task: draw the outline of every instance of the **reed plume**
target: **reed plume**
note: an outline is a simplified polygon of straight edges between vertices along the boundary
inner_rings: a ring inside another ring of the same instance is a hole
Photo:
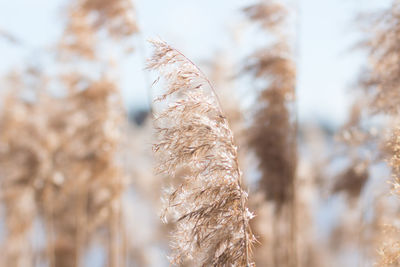
[[[104,229],[108,232],[120,229],[119,225],[111,226],[119,213],[118,200],[123,188],[123,175],[114,160],[118,142],[119,106],[116,96],[116,89],[112,81],[105,79],[98,81],[85,81],[89,83],[87,90],[77,92],[72,89],[69,96],[56,99],[46,93],[47,86],[43,80],[50,77],[42,77],[38,71],[28,70],[13,78],[14,82],[9,85],[12,90],[3,107],[0,119],[1,132],[0,137],[1,195],[6,207],[7,237],[6,263],[11,266],[32,266],[33,254],[28,234],[34,219],[40,219],[46,229],[46,239],[47,251],[45,257],[49,265],[58,267],[67,266],[79,266],[88,242],[99,232]],[[110,266],[121,266],[116,259],[120,252],[112,252],[118,234],[110,234]],[[35,94],[34,100],[24,100],[20,97],[24,91]],[[38,90],[33,92],[32,87]]]
[[[399,143],[398,117],[400,113],[399,81],[400,73],[400,68],[398,62],[400,58],[399,48],[400,18],[400,1],[393,0],[388,8],[364,17],[364,24],[367,37],[362,44],[366,50],[368,55],[368,64],[360,78],[359,85],[363,91],[363,96],[366,102],[363,112],[371,118],[379,118],[377,125],[375,145],[379,160],[387,159],[391,168],[395,195],[399,194],[398,190],[399,168]],[[397,218],[397,214],[384,222],[390,225],[390,234],[386,234],[385,231],[381,231],[382,237],[379,262],[379,266],[398,266],[400,257],[399,242],[400,238],[398,225],[396,225]],[[384,134],[391,131],[391,138],[387,139]],[[365,121],[360,119],[359,126]],[[385,226],[382,230],[388,230]],[[378,228],[382,228],[381,224]]]
[[[344,192],[350,201],[358,200],[370,177],[370,167],[375,163],[376,159],[371,158],[371,153],[365,153],[365,151],[371,151],[379,149],[375,147],[380,141],[368,130],[361,126],[361,122],[365,120],[364,115],[367,103],[365,97],[361,97],[352,105],[347,121],[341,128],[336,136],[335,136],[339,144],[344,145],[344,150],[339,153],[341,155],[334,155],[337,157],[347,158],[349,162],[347,166],[334,175],[333,183],[331,187],[331,192],[334,194]]]
[[[400,75],[400,67],[398,63],[400,56],[398,44],[400,40],[400,1],[394,0],[389,8],[380,12],[366,16],[367,22],[365,22],[367,37],[362,46],[368,51],[368,68],[363,73],[360,79],[360,84],[369,100],[369,107],[372,113],[376,113],[399,114],[400,110],[400,97],[398,90]]]
[[[62,37],[60,41],[58,49],[62,52],[69,56],[73,55],[87,59],[94,60],[96,56],[96,46],[98,45],[100,37],[100,32],[106,33],[106,36],[119,41],[125,40],[138,32],[138,28],[136,20],[135,8],[132,1],[126,0],[75,0],[67,7],[67,24]]]
[[[36,190],[48,173],[49,155],[47,149],[51,142],[51,138],[44,138],[46,127],[39,115],[43,109],[34,105],[28,101],[22,101],[21,96],[28,85],[33,89],[38,84],[43,85],[44,78],[41,72],[34,68],[28,68],[22,73],[12,73],[7,77],[9,89],[2,105],[2,111],[0,115],[0,189],[1,199],[5,209],[5,237],[0,266],[14,266],[18,267],[31,266],[34,258],[34,248],[30,237],[34,222],[37,217]]]
[[[66,266],[79,266],[91,241],[100,237],[107,252],[108,266],[124,266],[125,250],[123,246],[123,237],[121,195],[126,188],[125,175],[120,165],[115,161],[119,147],[120,129],[122,118],[122,110],[116,81],[110,78],[110,68],[105,68],[105,61],[109,59],[107,53],[99,53],[101,46],[111,38],[122,42],[137,32],[133,2],[125,0],[110,1],[96,0],[75,0],[68,4],[66,25],[57,50],[64,60],[57,62],[64,73],[54,78],[67,89],[66,96],[61,100],[63,108],[53,107],[53,114],[47,115],[49,122],[55,131],[60,143],[53,155],[54,177],[61,181],[57,188],[46,188],[42,193],[42,202],[46,204],[43,209],[45,221],[49,232],[54,232],[49,241],[51,264],[57,267]],[[78,63],[91,64],[94,69],[104,67],[100,77],[91,78],[80,69]],[[69,64],[77,71],[70,71]]]
[[[36,214],[35,196],[33,185],[34,181],[40,175],[43,164],[40,160],[40,155],[36,149],[38,142],[30,142],[32,138],[26,138],[27,131],[30,130],[29,135],[37,135],[32,123],[28,123],[29,118],[28,114],[33,110],[27,105],[23,105],[19,104],[17,107],[2,114],[0,121],[0,128],[2,129],[0,137],[0,145],[1,149],[0,156],[1,197],[5,210],[5,228],[6,230],[5,245],[2,249],[2,258],[0,264],[2,266],[14,266],[18,267],[29,266],[32,264],[33,256],[33,250],[29,236],[31,232]],[[17,103],[9,98],[6,104],[7,108],[8,106]],[[23,128],[26,132],[24,133],[20,132]]]
[[[262,33],[270,39],[246,59],[244,72],[250,75],[254,82],[257,93],[256,101],[252,109],[253,114],[253,120],[248,132],[249,144],[258,158],[258,167],[261,172],[261,177],[259,182],[260,190],[268,204],[274,207],[273,219],[267,224],[267,220],[260,222],[258,228],[261,233],[268,225],[272,225],[272,237],[260,237],[269,240],[261,243],[271,242],[269,253],[260,253],[261,257],[273,259],[272,266],[296,266],[296,212],[295,201],[297,154],[297,132],[296,117],[293,112],[295,100],[296,69],[293,57],[293,53],[288,40],[286,28],[288,24],[288,9],[278,1],[265,1],[261,0],[243,10],[245,14],[251,22],[259,26]],[[265,262],[269,259],[261,259],[260,262]]]
[[[400,233],[398,227],[388,226],[386,226],[385,233],[386,239],[383,244],[382,243],[378,251],[380,257],[377,265],[381,267],[395,267],[400,265],[400,243],[398,237],[399,239]]]
[[[118,136],[120,116],[118,99],[115,86],[113,82],[104,78],[98,81],[86,81],[90,84],[84,91],[71,93],[67,98],[63,99],[63,108],[53,110],[53,115],[49,119],[51,125],[56,129],[60,144],[54,152],[53,177],[58,178],[59,182],[58,187],[46,188],[41,194],[46,223],[52,228],[55,233],[53,244],[55,266],[79,266],[79,261],[84,253],[88,242],[102,229],[107,232],[109,266],[118,266],[119,251],[114,251],[114,241],[118,233],[112,233],[121,226],[115,227],[113,221],[119,213],[119,198],[123,188],[123,175],[121,169],[115,162],[115,155],[118,143]],[[73,259],[73,264],[68,263]]]
[[[244,10],[250,19],[260,23],[264,32],[274,38],[274,42],[256,51],[248,60],[245,71],[253,75],[254,79],[263,81],[266,85],[260,92],[258,96],[253,125],[250,129],[250,143],[260,160],[259,167],[263,174],[260,183],[266,199],[275,202],[278,211],[282,205],[291,201],[296,167],[296,128],[291,115],[290,106],[294,98],[294,92],[296,77],[296,71],[287,40],[273,33],[284,28],[286,9],[276,1],[262,1]]]
[[[368,166],[380,161],[388,156],[386,151],[382,150],[380,146],[382,139],[382,130],[387,121],[380,119],[378,124],[372,125],[370,121],[378,116],[384,116],[387,118],[398,116],[399,112],[399,108],[400,99],[398,93],[398,83],[400,75],[400,69],[396,61],[400,56],[398,46],[400,27],[399,19],[400,9],[400,1],[393,1],[391,5],[388,9],[373,13],[361,16],[360,17],[366,36],[360,44],[361,48],[365,49],[368,55],[368,64],[362,72],[359,78],[357,86],[360,91],[350,113],[348,121],[342,128],[340,132],[339,139],[349,147],[345,154],[351,154],[351,161],[358,165],[364,164],[368,172]],[[347,184],[363,182],[360,185],[360,190],[355,190],[360,192],[368,178],[367,172],[366,177],[358,181],[357,175],[349,175],[348,178],[354,180]],[[363,150],[369,150],[373,155],[373,159],[369,154],[366,158],[364,153],[359,152]],[[348,174],[352,174],[350,165]],[[373,132],[371,125],[375,128]]]
[[[254,216],[247,208],[247,194],[242,187],[242,174],[238,167],[237,152],[232,133],[220,107],[218,99],[211,84],[199,68],[181,53],[164,42],[158,41],[151,41],[154,48],[154,52],[147,67],[152,70],[158,70],[167,83],[167,92],[157,99],[163,100],[168,97],[174,100],[155,120],[159,141],[153,148],[160,160],[158,171],[173,176],[181,169],[185,167],[190,169],[187,175],[180,184],[170,189],[166,194],[166,205],[163,215],[164,220],[171,219],[176,223],[176,228],[172,235],[172,249],[171,262],[178,265],[190,260],[192,266],[252,266],[251,257],[251,245],[254,240],[248,221]]]
[[[65,56],[63,61],[56,59],[55,66],[64,72],[46,78],[66,96],[55,98],[47,92],[48,86],[41,82],[32,72],[22,73],[21,82],[9,89],[26,92],[36,96],[28,102],[18,97],[4,107],[0,123],[2,128],[0,144],[2,149],[0,155],[2,191],[11,193],[3,196],[3,200],[6,206],[7,236],[7,253],[5,261],[10,266],[31,266],[34,259],[28,236],[34,218],[40,218],[45,228],[47,250],[44,256],[46,262],[49,266],[62,267],[80,266],[92,240],[100,237],[108,250],[108,266],[124,266],[123,230],[121,216],[121,195],[125,188],[125,177],[121,167],[116,162],[122,113],[116,82],[106,73],[94,79],[83,73],[76,72],[81,63],[88,64],[88,58],[96,68],[103,64],[98,52],[101,43],[107,41],[100,32],[106,31],[106,36],[116,39],[129,38],[136,30],[132,1],[76,0],[69,4],[67,11],[67,22],[57,50],[58,54]],[[72,62],[75,72],[68,68]]]
[[[379,260],[378,264],[382,267],[392,267],[400,265],[400,228],[398,224],[397,212],[394,218],[389,218],[392,220],[390,224],[383,227],[383,234],[382,232],[383,239],[379,247]],[[392,184],[392,192],[397,198],[400,197],[400,127],[395,127],[392,131],[391,137],[388,143],[387,142],[387,147],[392,155],[389,162],[392,172],[393,179]]]
[[[136,21],[135,9],[132,1],[128,0],[115,0],[111,1],[107,0],[77,0],[77,7],[91,19],[92,28],[97,31],[105,29],[110,36],[117,39],[127,38],[138,31],[138,27]]]

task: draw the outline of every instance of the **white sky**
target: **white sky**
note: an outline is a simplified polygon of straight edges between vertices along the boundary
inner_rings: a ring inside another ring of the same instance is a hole
[[[300,5],[299,46],[298,108],[300,120],[322,120],[338,124],[345,118],[351,99],[348,93],[359,72],[364,59],[363,53],[350,49],[360,38],[354,19],[359,12],[386,6],[389,0],[297,0]],[[189,57],[200,63],[213,57],[217,51],[223,51],[235,58],[247,48],[239,47],[244,42],[238,42],[234,47],[232,44],[243,31],[245,26],[239,10],[253,1],[232,0],[135,0],[139,23],[143,33],[142,40],[149,38],[160,37],[181,50]],[[0,29],[4,29],[14,34],[28,45],[29,49],[15,47],[0,39],[0,73],[3,73],[12,66],[20,66],[27,62],[37,61],[43,47],[50,46],[58,37],[63,23],[61,19],[62,8],[68,0],[0,0]],[[143,74],[143,54],[137,53],[123,60],[121,75],[124,99],[127,104],[137,106],[147,106],[146,78]],[[143,46],[143,42],[137,39],[134,44]],[[143,48],[148,55],[147,45]],[[253,88],[244,88],[250,92]],[[242,52],[237,52],[238,46]]]

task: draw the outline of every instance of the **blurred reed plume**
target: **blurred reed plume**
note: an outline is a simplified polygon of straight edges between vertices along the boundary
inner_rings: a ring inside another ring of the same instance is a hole
[[[56,237],[60,241],[55,243],[55,266],[59,266],[56,261],[61,257],[60,264],[68,262],[62,259],[68,256],[65,245],[75,243],[64,241],[74,237],[77,244],[70,249],[77,250],[77,260],[84,252],[85,246],[95,235],[96,231],[105,230],[107,243],[109,266],[120,266],[121,252],[118,248],[121,234],[120,195],[123,189],[123,174],[121,169],[115,162],[116,151],[119,141],[120,107],[113,82],[104,79],[99,81],[89,81],[89,86],[82,91],[74,93],[69,97],[70,105],[63,108],[63,114],[57,114],[58,123],[61,127],[64,145],[60,147],[55,156],[58,161],[54,164],[57,172],[65,182],[56,195],[49,195],[50,199],[43,203],[51,203],[48,208],[49,214],[46,218],[52,218]],[[77,220],[64,217],[71,213],[76,215]],[[61,124],[60,118],[65,118],[65,124]]]
[[[5,255],[7,264],[14,266],[30,266],[34,258],[26,259],[29,251],[24,247],[31,247],[28,232],[35,219],[40,219],[45,227],[47,247],[41,257],[51,266],[80,266],[84,252],[90,240],[98,234],[101,229],[106,230],[108,243],[110,266],[122,266],[118,261],[120,251],[115,251],[120,237],[120,220],[118,199],[122,191],[124,176],[114,160],[119,138],[120,107],[113,83],[105,79],[98,81],[87,81],[89,86],[80,92],[73,91],[66,97],[59,99],[54,98],[44,92],[45,84],[38,84],[43,78],[34,72],[31,76],[37,76],[36,84],[40,88],[33,103],[22,99],[18,86],[12,91],[6,101],[0,122],[2,127],[1,138],[2,194],[7,213],[6,219],[11,220],[9,224],[7,248]],[[28,80],[28,75],[24,72],[19,85]],[[32,248],[29,254],[34,254]]]
[[[384,137],[387,132],[385,132],[385,127],[391,127],[390,124],[398,116],[399,112],[398,105],[400,101],[397,91],[397,82],[400,70],[396,60],[400,55],[397,48],[399,27],[400,2],[394,0],[388,9],[372,13],[364,14],[359,17],[363,29],[366,35],[359,46],[367,52],[368,57],[368,61],[361,74],[357,82],[357,98],[350,112],[348,121],[342,128],[340,132],[339,139],[351,147],[350,151],[345,152],[351,157],[350,169],[357,165],[363,165],[367,173],[369,166],[382,160],[390,155],[386,149],[382,149],[387,140]],[[371,151],[372,155],[366,155],[364,150]],[[362,189],[364,183],[360,185]]]
[[[125,266],[126,248],[124,244],[124,230],[122,218],[121,196],[126,186],[125,175],[120,165],[115,161],[120,144],[120,132],[122,125],[122,112],[117,83],[107,76],[112,68],[106,68],[100,78],[91,78],[87,75],[66,69],[60,78],[68,90],[67,96],[63,100],[63,107],[55,115],[61,143],[54,156],[57,161],[53,163],[57,175],[64,181],[57,191],[45,191],[42,195],[47,198],[42,202],[51,204],[44,208],[46,223],[54,236],[50,235],[50,264],[56,266],[81,266],[86,251],[93,241],[99,239],[107,253],[108,266]],[[83,1],[76,0],[68,7],[67,24],[58,49],[61,55],[71,55],[63,58],[62,64],[70,64],[88,59],[95,65],[102,66],[107,56],[100,54],[98,50],[103,41],[96,32],[106,30],[110,37],[126,38],[137,31],[134,19],[133,7],[130,1],[101,1],[97,0]],[[68,215],[75,214],[75,218]]]
[[[394,181],[392,182],[394,195],[398,195],[399,164],[398,159],[399,155],[399,132],[398,127],[400,110],[399,86],[400,69],[398,63],[400,56],[400,51],[398,47],[400,28],[400,1],[392,0],[389,8],[378,12],[361,16],[366,36],[362,46],[368,53],[368,63],[359,80],[359,86],[362,90],[364,104],[355,123],[359,130],[355,136],[352,131],[351,137],[367,137],[358,144],[366,145],[372,143],[375,148],[373,160],[382,161],[388,161]],[[400,252],[399,247],[400,237],[399,233],[398,214],[390,212],[390,206],[399,207],[398,198],[395,203],[380,205],[380,209],[377,219],[378,223],[375,233],[377,242],[382,243],[374,246],[380,247],[378,266],[399,266]],[[365,129],[366,121],[376,120],[374,131],[369,128]],[[379,205],[377,198],[374,205]],[[387,138],[389,131],[391,136]]]
[[[368,171],[365,165],[361,162],[352,162],[351,165],[338,176],[332,189],[333,193],[346,192],[348,196],[354,198],[359,196],[368,178]]]
[[[260,160],[259,167],[263,174],[260,184],[267,200],[271,200],[275,203],[277,211],[285,204],[291,202],[293,197],[293,188],[296,166],[296,131],[294,119],[290,109],[292,107],[295,95],[296,70],[289,44],[283,34],[287,25],[285,24],[286,8],[276,1],[262,1],[253,6],[246,8],[245,13],[256,23],[260,23],[266,35],[272,36],[273,41],[256,51],[248,60],[245,71],[253,75],[254,79],[263,81],[257,100],[253,125],[249,131],[250,144],[255,150]]]
[[[362,17],[365,23],[365,30],[367,37],[362,45],[367,49],[369,63],[367,68],[360,80],[361,85],[369,101],[369,106],[372,112],[398,115],[400,111],[399,105],[400,101],[400,96],[398,93],[398,88],[400,73],[400,67],[397,63],[400,56],[398,46],[400,35],[399,36],[400,28],[399,20],[400,10],[400,1],[393,0],[389,9]]]
[[[271,219],[270,224],[275,226],[271,237],[263,237],[267,240],[261,239],[262,243],[270,242],[271,251],[268,258],[273,259],[272,266],[296,266],[296,229],[295,184],[297,157],[296,128],[296,118],[293,112],[295,97],[296,71],[291,48],[288,39],[288,9],[279,1],[258,1],[257,3],[245,9],[245,13],[251,21],[261,26],[261,31],[270,39],[249,57],[244,71],[252,75],[255,85],[260,85],[258,89],[253,121],[248,133],[249,144],[254,150],[258,158],[260,170],[262,174],[259,184],[266,201],[271,202],[276,212]],[[266,224],[266,219],[259,227]]]
[[[121,138],[120,133],[123,121],[122,107],[116,82],[109,76],[110,69],[106,69],[100,78],[92,78],[80,71],[75,62],[83,63],[89,58],[93,65],[102,65],[105,57],[100,58],[98,53],[99,41],[95,32],[105,28],[112,37],[127,37],[136,31],[131,1],[73,1],[69,7],[66,27],[56,52],[64,56],[62,61],[56,58],[55,64],[62,73],[53,73],[48,76],[32,69],[17,76],[9,87],[11,95],[4,104],[4,111],[1,118],[2,130],[2,151],[1,156],[2,174],[2,194],[7,211],[6,220],[13,220],[9,223],[7,247],[4,261],[7,266],[31,266],[36,262],[46,263],[50,266],[60,267],[82,266],[87,251],[93,242],[100,242],[107,253],[108,266],[125,266],[126,248],[124,244],[124,230],[121,212],[121,196],[126,186],[125,174],[116,160]],[[42,251],[34,251],[30,242],[29,231],[36,218],[43,224],[46,242]],[[49,84],[57,84],[61,89],[62,97],[54,97],[49,91]],[[9,169],[16,164],[22,164],[23,168]],[[67,66],[73,63],[75,67],[72,72]],[[25,93],[32,97],[27,100],[22,98]]]
[[[3,266],[30,266],[34,258],[34,253],[32,245],[29,241],[37,211],[35,188],[48,174],[48,161],[50,158],[46,147],[51,144],[51,139],[44,139],[42,129],[44,130],[43,120],[38,115],[41,109],[30,104],[19,101],[19,93],[22,91],[17,87],[13,92],[6,96],[3,103],[3,112],[1,113],[0,122],[1,131],[0,136],[0,164],[1,186],[1,199],[5,209],[5,221],[7,233],[5,240],[6,247],[3,245],[1,249],[0,263]],[[17,73],[9,74],[8,81],[10,86],[23,86],[25,81]],[[30,69],[24,74],[34,81],[43,82],[41,75],[35,69]]]
[[[169,189],[166,195],[165,220],[170,219],[176,222],[176,228],[172,236],[172,245],[173,253],[170,260],[174,265],[189,261],[191,266],[252,266],[251,257],[251,246],[254,238],[249,225],[249,220],[254,216],[247,210],[247,195],[242,186],[242,175],[238,165],[237,156],[237,150],[234,144],[232,133],[223,114],[216,94],[210,82],[198,68],[182,54],[164,42],[152,41],[154,52],[148,64],[149,69],[158,70],[166,81],[167,92],[158,99],[163,100],[170,96],[174,101],[155,120],[159,138],[159,142],[153,147],[160,159],[158,170],[163,173],[173,176],[184,166],[190,170],[178,186]]]
[[[105,0],[74,0],[67,8],[67,23],[65,31],[59,43],[59,49],[69,55],[77,55],[84,58],[90,59],[94,59],[98,48],[99,40],[100,36],[105,36],[98,34],[105,32],[113,39],[120,41],[129,37],[138,32],[138,27],[136,23],[136,17],[133,2],[128,0],[115,0],[111,1]]]
[[[98,31],[102,29],[106,29],[107,33],[112,37],[117,39],[130,36],[138,31],[134,6],[132,1],[126,0],[115,0],[111,1],[103,0],[79,0],[76,4],[77,9],[84,13],[90,22],[91,27],[95,30]]]
[[[347,195],[349,200],[358,200],[367,184],[370,174],[370,168],[378,157],[372,158],[363,151],[367,151],[377,149],[374,147],[378,141],[374,135],[360,125],[364,119],[363,114],[365,112],[366,104],[365,97],[361,95],[353,105],[346,123],[342,127],[336,137],[339,144],[344,144],[345,148],[341,156],[348,159],[349,162],[345,168],[336,173],[331,186],[331,192],[335,194],[343,192]]]

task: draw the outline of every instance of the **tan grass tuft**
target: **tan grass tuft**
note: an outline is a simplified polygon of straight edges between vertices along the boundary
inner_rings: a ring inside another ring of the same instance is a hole
[[[172,236],[172,249],[171,262],[176,265],[186,261],[192,262],[191,266],[252,266],[250,255],[251,244],[254,240],[248,221],[254,216],[247,210],[247,195],[242,186],[242,175],[237,163],[237,150],[233,140],[233,136],[226,119],[223,115],[214,90],[209,81],[199,69],[181,53],[162,41],[151,41],[154,47],[154,53],[149,62],[148,68],[159,71],[167,83],[167,92],[158,99],[163,100],[168,97],[174,100],[155,120],[159,141],[154,147],[154,151],[158,154],[160,161],[158,171],[173,176],[183,167],[188,167],[190,171],[181,184],[168,191],[166,195],[166,207],[164,213],[164,219],[171,219],[176,222],[176,228]]]

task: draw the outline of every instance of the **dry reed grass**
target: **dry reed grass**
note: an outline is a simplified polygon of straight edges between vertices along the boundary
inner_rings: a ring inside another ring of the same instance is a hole
[[[263,218],[263,222],[259,222],[257,228],[261,232],[266,232],[261,228],[272,227],[269,236],[261,236],[260,239],[263,244],[270,243],[260,247],[259,250],[269,250],[264,254],[264,258],[259,260],[262,265],[270,262],[268,266],[297,266],[296,215],[295,183],[297,160],[297,123],[293,112],[295,97],[296,75],[296,69],[293,57],[293,53],[288,40],[287,31],[289,16],[288,9],[278,1],[259,1],[244,10],[248,18],[255,24],[259,25],[263,34],[270,40],[251,55],[247,60],[244,71],[252,76],[255,85],[259,85],[256,101],[252,111],[254,114],[252,124],[247,133],[249,145],[254,151],[258,159],[258,167],[262,174],[259,184],[260,189],[266,201],[273,205],[274,213],[270,219]]]
[[[152,173],[155,162],[148,145],[153,141],[153,131],[147,120],[144,125],[130,128],[126,125],[115,67],[103,45],[118,49],[130,42],[132,36],[138,32],[134,6],[130,0],[73,0],[66,5],[65,27],[55,49],[54,63],[38,68],[28,67],[9,75],[0,115],[0,199],[3,210],[5,235],[0,250],[0,266],[28,267],[33,266],[75,267],[84,266],[90,249],[96,245],[105,255],[104,264],[111,267],[138,266],[159,266],[153,255],[165,253],[168,234],[171,246],[170,263],[180,266],[327,266],[339,263],[348,248],[362,256],[360,263],[377,261],[378,266],[400,266],[398,214],[398,199],[390,203],[374,195],[370,199],[371,207],[365,208],[361,204],[374,174],[371,169],[385,158],[389,159],[394,196],[399,197],[400,147],[400,132],[398,128],[399,100],[398,87],[400,74],[398,45],[400,29],[400,1],[394,0],[389,9],[367,18],[368,32],[364,45],[369,55],[369,65],[357,84],[363,91],[350,113],[349,120],[341,129],[339,138],[347,147],[344,153],[333,157],[348,159],[348,164],[331,176],[329,194],[344,193],[354,202],[344,208],[325,243],[315,237],[313,216],[319,216],[314,203],[324,199],[319,194],[324,185],[320,180],[330,171],[328,164],[319,158],[324,151],[315,152],[311,159],[304,157],[298,159],[298,137],[295,104],[296,68],[288,31],[291,12],[281,1],[261,0],[243,10],[246,16],[266,36],[267,42],[248,57],[240,74],[251,76],[257,93],[248,124],[237,100],[232,97],[232,86],[226,60],[218,58],[209,75],[218,87],[218,92],[201,70],[180,52],[162,41],[151,41],[154,51],[147,68],[158,72],[167,90],[158,99],[161,109],[154,121],[157,138],[154,150],[158,160],[157,176]],[[255,152],[261,177],[249,201],[242,169],[253,181],[256,175],[247,165],[238,166],[242,158],[253,156]],[[372,131],[363,123],[383,114],[393,123],[379,122],[378,131]],[[0,37],[12,45],[25,46],[12,34],[0,28]],[[38,226],[43,228],[43,245],[35,245],[32,235]],[[163,227],[152,211],[163,209],[162,220],[169,223]],[[392,136],[388,142],[382,133],[385,127],[392,129]],[[309,142],[315,144],[323,137],[310,134]],[[49,91],[55,84],[61,95],[56,97]],[[261,242],[253,249],[255,239],[251,227]],[[163,196],[163,204],[160,198],[163,185],[168,183]],[[255,220],[248,206],[257,211]],[[243,131],[244,122],[251,127]]]
[[[250,230],[249,221],[253,215],[247,210],[247,195],[242,186],[242,175],[238,165],[237,156],[237,150],[234,144],[233,136],[226,119],[223,115],[216,93],[209,81],[195,65],[181,53],[162,41],[152,41],[154,48],[154,53],[149,62],[148,69],[158,70],[166,81],[167,90],[158,100],[163,100],[169,97],[174,101],[155,120],[160,141],[154,147],[160,160],[158,170],[173,177],[180,168],[185,167],[189,168],[189,172],[180,185],[174,188],[169,189],[166,197],[165,220],[171,219],[176,221],[176,229],[172,235],[172,245],[173,253],[170,261],[176,265],[190,259],[192,266],[251,266],[251,243],[255,240]]]

